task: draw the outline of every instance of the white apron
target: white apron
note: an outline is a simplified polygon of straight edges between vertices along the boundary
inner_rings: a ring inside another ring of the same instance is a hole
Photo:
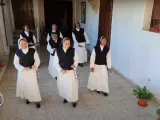
[[[50,55],[50,57],[48,69],[49,73],[53,78],[57,77],[57,72],[55,67],[54,66],[54,56]]]
[[[82,43],[80,43],[78,44],[84,47],[78,47],[78,45],[76,44],[74,44],[74,47],[79,59],[79,63],[82,63],[87,62],[87,56],[86,43],[84,42]]]
[[[57,85],[59,93],[60,96],[64,98],[69,102],[77,102],[78,100],[78,82],[76,73],[72,70],[68,70],[70,71],[67,71],[64,75],[61,71],[58,76]]]
[[[95,90],[103,92],[109,93],[108,80],[108,73],[107,69],[105,65],[95,65],[94,70],[94,72],[90,72],[88,83],[87,87],[89,88],[87,89],[94,90]]]
[[[37,75],[35,70],[28,70],[30,71],[26,71],[18,72],[17,85],[16,93],[16,97],[20,97],[22,99],[26,99],[30,101],[31,102],[40,102],[41,100],[40,92],[38,84]]]

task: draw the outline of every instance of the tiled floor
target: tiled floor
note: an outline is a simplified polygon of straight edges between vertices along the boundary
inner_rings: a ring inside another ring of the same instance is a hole
[[[5,104],[0,107],[0,120],[157,120],[156,112],[156,108],[159,106],[155,103],[150,103],[147,108],[143,108],[137,105],[137,100],[132,94],[133,85],[125,79],[120,76],[114,72],[109,75],[109,79],[110,91],[111,91],[108,97],[104,97],[104,96],[95,92],[89,91],[86,87],[89,74],[89,66],[88,62],[83,68],[78,68],[78,76],[80,85],[79,86],[79,100],[77,108],[72,108],[71,104],[64,105],[62,102],[63,101],[58,95],[56,84],[56,81],[52,79],[48,72],[48,58],[49,54],[46,51],[44,47],[41,47],[39,51],[41,58],[41,64],[40,68],[38,72],[40,81],[40,89],[43,100],[42,103],[42,107],[39,109],[36,108],[35,104],[26,105],[24,101],[19,99],[15,97],[16,87],[16,78],[17,72],[12,63],[13,61],[13,53],[11,56],[10,62],[7,69],[6,73],[3,78],[3,80],[0,86],[0,90],[3,94],[5,98]]]

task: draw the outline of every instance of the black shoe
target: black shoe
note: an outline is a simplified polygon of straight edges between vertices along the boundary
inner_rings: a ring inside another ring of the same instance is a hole
[[[103,91],[104,96],[108,96],[108,93],[104,93]]]
[[[36,107],[39,108],[41,107],[41,104],[40,103],[36,103]]]
[[[77,64],[81,67],[83,67],[83,63],[81,63]]]
[[[78,103],[72,103],[73,108],[76,108],[77,104]]]
[[[30,104],[29,100],[26,100],[26,104]]]
[[[65,98],[63,102],[65,105],[65,103],[69,103],[68,102]]]
[[[55,80],[57,80],[57,77],[55,77]]]
[[[95,91],[98,93],[100,93],[100,91]]]

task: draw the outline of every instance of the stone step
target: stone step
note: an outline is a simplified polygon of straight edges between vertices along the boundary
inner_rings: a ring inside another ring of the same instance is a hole
[[[16,30],[12,33],[14,34],[18,34],[22,33],[22,30]],[[29,30],[35,34],[35,30],[31,30],[33,29]]]
[[[13,39],[19,39],[20,38],[20,34],[13,34]]]
[[[16,44],[17,46],[17,42],[20,37],[20,35],[22,32],[22,30],[15,30],[13,33],[13,44]],[[35,34],[36,37],[36,33],[35,30],[29,30]]]
[[[18,43],[18,39],[13,39],[13,44],[17,44]]]

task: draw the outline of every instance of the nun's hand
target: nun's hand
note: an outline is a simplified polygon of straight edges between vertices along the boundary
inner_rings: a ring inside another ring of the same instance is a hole
[[[82,45],[78,45],[78,47],[84,47]]]
[[[94,68],[90,68],[91,72],[94,72]]]
[[[76,66],[74,65],[70,66],[74,69]]]
[[[23,69],[25,70],[23,71],[26,71],[31,70],[29,69],[31,68],[27,67]]]
[[[107,68],[108,72],[112,73],[112,68]]]
[[[67,71],[68,70],[62,70],[62,72],[64,75]]]
[[[53,48],[53,52],[56,51],[56,48]]]
[[[37,67],[36,66],[32,66],[33,71],[34,70],[37,70]]]

